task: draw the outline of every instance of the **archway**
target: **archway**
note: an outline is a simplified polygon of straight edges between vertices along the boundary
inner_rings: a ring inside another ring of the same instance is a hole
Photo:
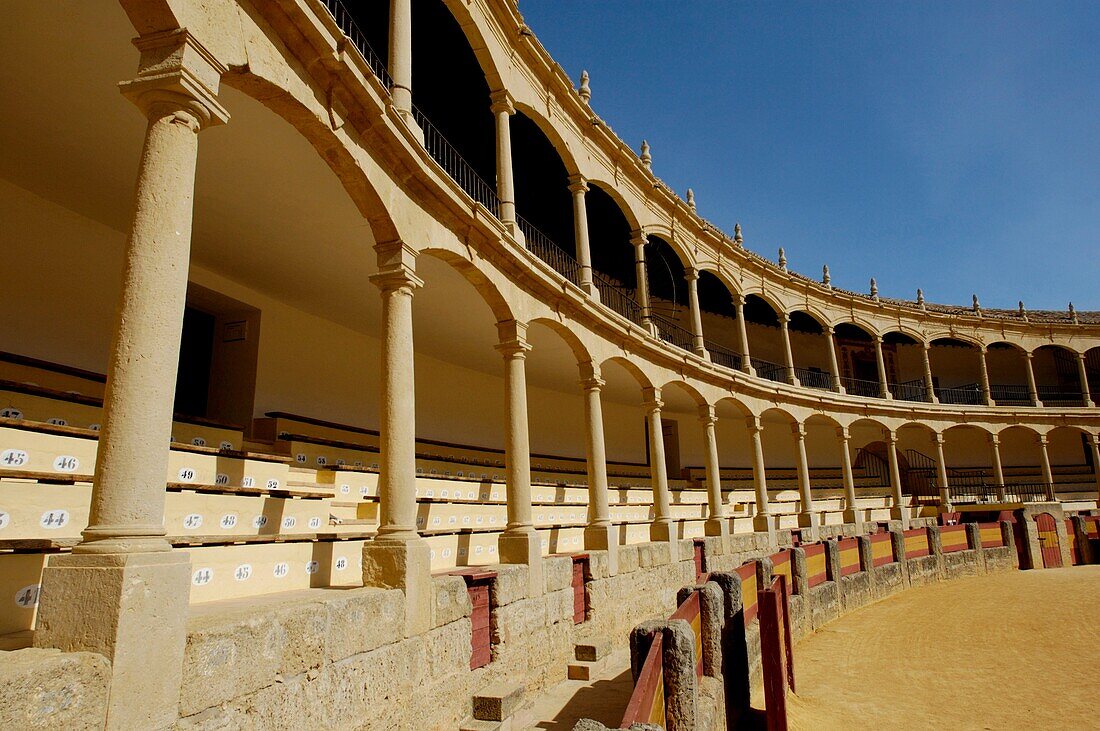
[[[1067,348],[1056,345],[1044,345],[1033,351],[1032,365],[1037,387],[1039,401],[1045,406],[1065,407],[1082,405],[1083,394],[1077,353]]]
[[[1027,372],[1028,367],[1026,350],[1015,344],[1002,341],[990,344],[987,349],[987,364],[989,371],[991,398],[997,406],[1032,406],[1032,397],[1029,386]]]
[[[781,308],[760,295],[751,294],[745,297],[744,311],[745,321],[750,346],[751,364],[757,376],[777,382],[788,382],[788,370],[786,365],[786,349],[781,330],[780,316]]]
[[[913,337],[905,333],[894,331],[883,336],[884,358],[888,352],[892,354],[895,366],[895,381],[890,384],[890,391],[895,399],[911,401],[928,401],[929,397],[924,370],[924,345]]]
[[[853,323],[840,323],[835,326],[835,330],[841,373],[841,382],[847,393],[865,397],[883,397],[886,385],[880,377],[877,346],[873,335],[866,329]],[[889,374],[896,371],[895,346],[881,345],[881,351],[888,381],[892,380]]]
[[[788,326],[793,358],[794,372],[797,383],[805,387],[827,390],[832,390],[834,386],[833,364],[836,360],[831,337],[826,332],[827,324],[818,316],[803,310],[795,310],[789,313],[789,322]]]
[[[984,397],[982,392],[980,367],[981,349],[973,344],[956,338],[943,337],[931,340],[929,354],[935,393],[941,403],[963,405],[977,405],[983,403]]]

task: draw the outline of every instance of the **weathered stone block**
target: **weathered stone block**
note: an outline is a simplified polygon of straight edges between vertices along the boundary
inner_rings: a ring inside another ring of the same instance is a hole
[[[528,588],[529,568],[522,564],[502,564],[494,567],[497,574],[493,580],[490,595],[491,607],[497,607],[505,606],[528,597]]]
[[[441,627],[464,617],[470,616],[472,609],[465,580],[458,576],[441,576],[433,578],[434,594],[432,623],[433,627]]]
[[[0,728],[15,729],[103,729],[106,718],[110,665],[106,658],[97,653],[83,652],[63,653],[58,650],[30,648],[11,652],[0,652]]]
[[[619,552],[619,574],[631,573],[637,571],[639,567],[639,547],[646,544],[635,544],[633,545],[621,546]]]
[[[573,572],[573,560],[567,556],[551,556],[545,558],[543,563],[545,586],[545,591],[549,593],[571,587]],[[590,557],[592,552],[589,552]]]

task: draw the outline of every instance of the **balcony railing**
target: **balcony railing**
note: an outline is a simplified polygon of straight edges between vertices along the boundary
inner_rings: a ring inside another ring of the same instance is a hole
[[[1079,391],[1068,391],[1061,387],[1053,386],[1038,386],[1038,396],[1043,405],[1048,406],[1079,406],[1083,405],[1083,394]]]
[[[945,404],[966,405],[979,405],[983,404],[983,396],[980,387],[976,384],[967,384],[962,386],[939,388],[934,390],[940,402]]]
[[[795,367],[795,374],[800,384],[805,387],[827,390],[832,390],[832,378],[831,374],[817,370]]]
[[[713,363],[735,370],[741,370],[742,366],[742,358],[740,354],[725,347],[711,341],[705,341],[705,346],[710,354]]]
[[[909,401],[922,402],[926,400],[926,388],[923,380],[918,379],[906,382],[889,384],[889,388],[891,393],[895,399]]]
[[[343,0],[323,0],[326,7],[344,34],[358,50],[376,77],[389,89],[393,87],[393,82],[387,70],[385,62],[371,47],[367,41],[365,35],[359,28],[351,13],[346,8]]]
[[[690,352],[694,352],[694,334],[675,322],[660,315],[652,314],[651,319],[656,326],[660,337],[667,342],[677,347]]]
[[[764,360],[753,357],[749,359],[757,376],[777,382],[787,383],[787,367]]]
[[[499,217],[499,201],[495,187],[486,182],[432,123],[423,112],[414,106],[413,110],[414,118],[424,133],[424,142],[427,152],[444,170],[472,199],[486,207],[494,217]]]
[[[847,377],[842,377],[841,382],[844,387],[847,394],[872,398],[882,398],[880,382],[876,381],[872,381]]]
[[[643,310],[641,306],[633,297],[630,292],[601,273],[593,269],[593,282],[599,293],[601,303],[635,324],[642,324],[642,316]]]
[[[994,384],[990,386],[991,392],[991,397],[996,405],[1030,406],[1032,402],[1027,386],[1019,385]]]
[[[580,265],[573,257],[537,228],[521,217],[517,215],[517,223],[524,236],[527,249],[533,253],[572,283],[580,285]]]

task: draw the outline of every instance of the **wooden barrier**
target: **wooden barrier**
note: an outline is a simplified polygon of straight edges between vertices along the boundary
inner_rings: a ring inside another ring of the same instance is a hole
[[[797,593],[797,588],[794,581],[792,555],[790,549],[784,549],[770,556],[773,568],[773,576],[781,576],[785,577],[785,585],[788,591],[792,594]]]
[[[790,621],[790,613],[785,578],[781,575],[775,577],[771,584],[759,592],[761,660],[766,711],[767,728],[771,731],[781,731],[787,728],[786,702],[788,690],[793,692],[795,688],[793,661],[793,646]]]
[[[744,564],[734,572],[741,578],[741,588],[744,623],[746,627],[757,617],[758,605],[757,561],[751,561]]]
[[[979,523],[979,529],[982,548],[995,548],[1004,546],[1004,540],[1000,522]]]
[[[837,544],[840,561],[840,573],[842,577],[854,574],[860,572],[863,568],[861,562],[858,539],[853,538],[841,539]]]
[[[960,525],[941,526],[940,532],[942,551],[945,553],[967,550],[969,547],[965,525]]]
[[[802,547],[805,553],[806,559],[807,582],[809,589],[828,581],[827,568],[827,564],[824,545],[820,543],[808,544]]]
[[[471,619],[471,649],[470,670],[477,669],[488,665],[491,661],[491,633],[490,600],[491,582],[498,574],[494,571],[468,568],[452,572],[465,580],[472,608]]]
[[[876,568],[895,562],[896,558],[893,551],[893,543],[891,534],[888,532],[880,532],[870,536],[872,552],[872,564]]]
[[[620,728],[628,728],[635,724],[652,724],[664,727],[666,723],[663,662],[663,632],[657,631],[654,635],[633,692],[629,700]]]
[[[927,529],[925,528],[914,528],[904,532],[905,559],[910,559],[928,556],[931,552]]]
[[[685,620],[690,626],[694,636],[696,659],[696,677],[703,677],[703,652],[701,602],[699,591],[693,591],[680,605],[669,619],[674,620]]]

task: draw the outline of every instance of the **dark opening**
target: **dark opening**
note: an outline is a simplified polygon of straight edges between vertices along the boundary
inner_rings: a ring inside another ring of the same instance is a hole
[[[215,316],[192,307],[185,307],[181,339],[181,345],[176,383],[174,408],[177,413],[193,416],[205,417],[207,413],[208,398],[215,326]]]
[[[598,185],[589,183],[589,190],[585,198],[592,262],[595,269],[628,289],[636,289],[636,279],[633,250],[631,243],[631,228],[628,220],[614,199]]]
[[[575,246],[571,195],[568,189],[568,173],[558,153],[536,124],[524,114],[518,112],[510,119],[510,131],[513,148],[513,169],[517,214],[547,235],[558,247],[575,256]]]
[[[659,237],[650,235],[646,247],[647,274],[649,290],[654,310],[669,317],[674,317],[668,305],[683,307],[688,305],[687,283],[684,277],[684,267],[671,245]]]
[[[746,321],[765,326],[779,328],[779,323],[778,316],[774,308],[764,299],[755,295],[747,295],[744,309]]]

